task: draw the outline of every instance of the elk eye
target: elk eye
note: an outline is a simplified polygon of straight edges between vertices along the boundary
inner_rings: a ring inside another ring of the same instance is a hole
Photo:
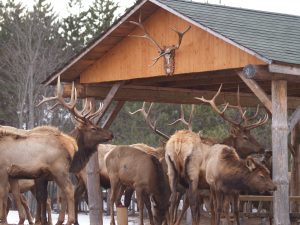
[[[91,129],[92,131],[96,131],[98,129],[96,127],[92,127]]]
[[[247,136],[243,136],[243,139],[248,140],[248,137]]]

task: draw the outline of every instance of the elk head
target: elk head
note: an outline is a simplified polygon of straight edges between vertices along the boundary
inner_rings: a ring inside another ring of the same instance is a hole
[[[144,38],[150,40],[151,43],[154,44],[158,51],[159,55],[155,58],[154,57],[152,67],[162,56],[164,59],[164,69],[166,74],[168,75],[172,75],[174,74],[175,66],[175,51],[180,47],[184,34],[192,27],[190,26],[187,28],[182,32],[180,32],[172,28],[173,31],[177,33],[178,37],[178,42],[176,45],[166,46],[161,47],[149,34],[142,23],[141,18],[141,14],[140,14],[138,22],[134,21],[128,21],[131,23],[136,25],[141,28],[144,33],[144,35],[128,35],[132,37],[137,37]]]
[[[48,101],[57,101],[51,108],[52,109],[59,105],[61,105],[67,109],[73,115],[75,122],[75,129],[70,134],[77,140],[78,148],[91,149],[95,148],[99,144],[110,140],[113,138],[113,134],[109,131],[97,126],[97,124],[101,118],[99,116],[102,112],[103,103],[99,107],[94,113],[93,108],[91,101],[87,99],[85,99],[82,110],[79,110],[75,107],[77,102],[77,91],[74,85],[73,81],[72,86],[70,101],[66,102],[63,97],[63,90],[62,92],[63,87],[61,86],[60,77],[58,77],[56,93],[56,96],[52,97],[43,97],[42,101],[38,105],[38,106]]]
[[[211,100],[208,100],[203,97],[197,99],[205,103],[209,103],[214,111],[218,113],[223,119],[230,123],[231,127],[230,132],[230,136],[223,141],[224,144],[234,147],[241,158],[245,158],[249,155],[253,153],[263,153],[264,149],[262,145],[251,135],[250,130],[263,125],[268,121],[268,114],[266,114],[255,122],[251,124],[250,121],[256,120],[258,115],[259,109],[259,104],[257,107],[256,113],[251,117],[246,116],[247,111],[242,108],[240,104],[239,88],[237,94],[237,100],[238,106],[229,105],[227,102],[222,110],[219,109],[215,102],[216,99],[220,93],[222,88],[222,83],[218,91]],[[237,109],[240,114],[240,121],[236,121],[225,115],[225,112],[228,107],[232,108]]]

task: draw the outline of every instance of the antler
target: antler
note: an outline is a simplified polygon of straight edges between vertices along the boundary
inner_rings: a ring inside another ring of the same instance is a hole
[[[141,16],[141,12],[139,16],[139,20],[138,22],[134,21],[128,21],[131,23],[136,25],[141,28],[144,33],[144,35],[130,35],[128,36],[134,37],[138,37],[145,38],[151,41],[157,48],[159,53],[162,53],[163,52],[163,48],[161,47],[160,46],[150,35],[146,30],[143,24],[142,23]],[[155,64],[158,59],[157,59],[153,65]]]
[[[249,124],[249,122],[255,120],[257,117],[259,113],[259,104],[257,105],[256,110],[256,111],[253,116],[249,117],[246,116],[247,110],[244,110],[240,103],[240,94],[239,87],[238,85],[237,96],[237,104],[236,106],[232,105],[229,105],[229,107],[237,109],[240,112],[241,118],[240,126],[244,128],[242,129],[250,130],[260,126],[264,124],[268,121],[268,115],[266,112],[263,117],[264,118],[261,118],[256,122],[252,124]]]
[[[179,44],[175,45],[176,50],[177,49],[180,47],[182,40],[183,37],[186,32],[190,30],[189,29],[192,27],[190,25],[187,29],[182,32],[180,32],[176,30],[173,28],[171,28],[172,30],[178,34],[178,43]]]
[[[51,97],[47,97],[43,96],[43,98],[41,102],[39,102],[37,106],[39,106],[44,103],[50,101],[54,101],[52,100],[58,101],[50,108],[52,109],[59,105],[61,105],[68,109],[70,112],[78,122],[83,123],[93,123],[93,119],[98,116],[101,112],[104,104],[100,104],[99,109],[95,111],[97,112],[91,113],[93,108],[92,105],[91,101],[87,99],[85,99],[82,110],[79,110],[75,107],[77,102],[77,90],[73,81],[72,84],[71,95],[69,103],[64,100],[61,82],[60,80],[60,76],[59,76],[57,81],[56,96]]]
[[[210,101],[206,99],[202,96],[201,98],[197,97],[194,98],[197,99],[203,102],[208,103],[210,104],[214,111],[218,113],[223,119],[235,125],[239,125],[240,124],[233,120],[228,117],[225,116],[225,112],[229,105],[229,103],[226,103],[223,109],[224,110],[220,110],[215,103],[216,98],[217,98],[220,93],[222,88],[222,84],[221,84],[217,92]]]
[[[261,118],[256,122],[252,124],[249,124],[249,121],[256,119],[259,109],[259,104],[257,107],[256,113],[251,117],[247,118],[246,113],[248,112],[242,108],[240,103],[239,88],[238,86],[237,97],[237,105],[235,106],[228,103],[222,104],[225,105],[222,111],[217,107],[215,103],[215,99],[217,98],[220,93],[222,88],[222,84],[221,83],[219,90],[211,100],[207,100],[202,97],[200,98],[196,97],[196,99],[203,101],[201,102],[209,103],[214,110],[215,111],[225,120],[229,122],[235,126],[241,127],[242,128],[248,130],[255,128],[264,124],[268,121],[268,114],[265,114],[263,118]],[[233,108],[238,110],[241,116],[241,121],[239,122],[233,120],[228,117],[225,116],[225,112],[228,107]]]
[[[194,109],[194,105],[192,105],[192,106],[189,119],[187,122],[184,117],[184,112],[183,105],[181,105],[181,114],[180,118],[173,122],[174,123],[167,124],[169,125],[173,125],[178,123],[181,122],[188,127],[188,129],[192,131],[192,121]]]
[[[153,103],[151,103],[149,107],[147,113],[145,109],[146,103],[147,102],[143,102],[142,108],[139,109],[133,112],[128,112],[132,115],[136,114],[137,112],[141,112],[141,113],[143,116],[148,126],[156,133],[162,137],[167,140],[169,139],[169,136],[165,134],[157,129],[156,124],[157,121],[154,122],[154,125],[151,121],[149,117],[150,112],[153,105]]]

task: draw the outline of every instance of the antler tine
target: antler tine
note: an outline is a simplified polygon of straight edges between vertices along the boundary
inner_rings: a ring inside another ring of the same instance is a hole
[[[192,125],[191,123],[193,115],[194,107],[194,105],[192,105],[192,107],[189,119],[188,121],[185,120],[184,113],[183,105],[181,105],[181,114],[180,118],[169,124],[167,125],[173,125],[178,123],[181,122],[188,127],[189,130],[192,130]]]
[[[100,115],[102,114],[104,105],[103,102],[100,102],[98,109],[93,113],[86,117],[91,120],[98,118],[97,117],[99,117],[96,121],[95,120],[95,124],[98,124],[100,119],[101,119],[101,115],[100,118],[99,115]]]
[[[256,123],[243,127],[247,130],[250,130],[263,125],[266,123],[267,123],[268,119],[268,117],[269,117],[267,113],[265,113],[264,117],[259,119]]]
[[[42,96],[42,101],[41,101],[36,105],[37,107],[41,105],[46,102],[54,100],[59,100],[59,96],[62,95],[61,92],[61,87],[60,76],[58,76],[56,88],[56,96],[50,97],[48,97]],[[51,109],[55,108],[58,104],[59,106],[59,103],[54,104],[52,107],[51,105]]]
[[[176,30],[173,28],[171,28],[172,30],[178,34],[178,43],[175,47],[178,49],[180,47],[182,40],[183,37],[186,32],[190,30],[191,26],[187,27],[183,32],[180,32]]]
[[[160,46],[150,35],[146,30],[143,24],[142,25],[141,12],[139,16],[139,20],[138,22],[134,21],[130,21],[128,22],[136,25],[142,29],[144,33],[144,35],[130,35],[128,36],[134,37],[138,37],[145,38],[149,40],[159,49],[159,53],[161,53],[163,50],[161,46],[160,48]]]
[[[169,139],[169,136],[165,134],[159,130],[157,129],[156,124],[157,121],[156,120],[154,124],[153,124],[150,119],[149,117],[150,111],[153,105],[153,101],[150,105],[147,111],[147,113],[145,109],[146,103],[147,102],[143,102],[142,108],[137,110],[133,112],[128,112],[132,115],[138,113],[136,112],[141,112],[141,113],[143,116],[145,120],[147,125],[156,133],[162,137],[167,140]]]
[[[225,112],[229,105],[229,103],[226,103],[222,111],[219,109],[215,103],[216,98],[217,98],[220,93],[222,88],[222,84],[221,84],[217,92],[210,101],[206,99],[202,96],[201,98],[197,97],[194,98],[197,99],[205,103],[209,103],[213,109],[215,111],[225,120],[232,124],[237,125],[239,125],[240,124],[233,120],[228,117],[225,116]]]

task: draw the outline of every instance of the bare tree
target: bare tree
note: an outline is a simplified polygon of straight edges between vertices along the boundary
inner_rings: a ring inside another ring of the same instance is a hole
[[[16,10],[7,10],[2,12],[1,32],[5,33],[5,38],[0,40],[0,71],[1,75],[0,82],[1,84],[9,87],[5,93],[8,97],[13,95],[13,100],[17,110],[18,122],[18,127],[25,127],[31,129],[38,123],[37,112],[35,105],[41,94],[45,94],[46,88],[40,83],[71,56],[71,52],[65,47],[63,39],[59,34],[59,23],[55,15],[52,11],[50,4],[45,3],[45,0],[41,0],[37,2],[32,11],[27,11],[19,4],[9,6]]]

